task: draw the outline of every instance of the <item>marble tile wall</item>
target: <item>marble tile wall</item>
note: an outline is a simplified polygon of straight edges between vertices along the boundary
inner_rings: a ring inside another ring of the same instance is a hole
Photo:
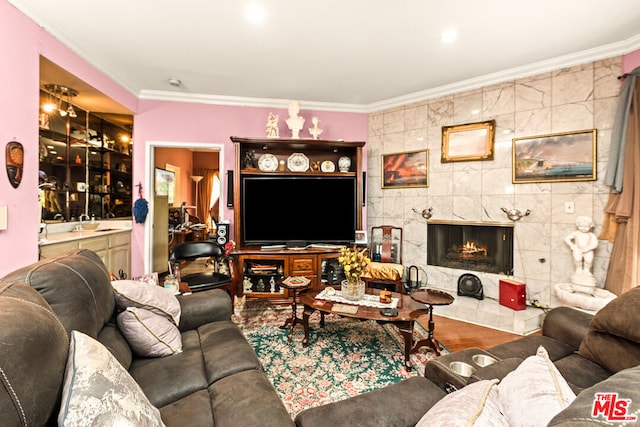
[[[531,210],[531,214],[515,224],[514,279],[526,282],[529,301],[535,299],[545,306],[559,305],[552,294],[552,284],[568,281],[574,270],[571,254],[563,239],[575,229],[574,222],[578,215],[592,216],[596,224],[594,232],[598,234],[602,226],[604,205],[608,195],[608,188],[603,184],[612,128],[620,89],[621,57],[608,59],[441,97],[373,113],[369,117],[367,214],[369,227],[388,224],[404,227],[403,264],[419,266],[431,286],[456,292],[458,276],[468,271],[426,266],[426,222],[420,214],[424,208],[433,207],[433,219],[510,222],[501,208]],[[597,129],[597,181],[519,184],[512,184],[512,138],[588,129]],[[441,127],[482,121],[496,119],[495,155],[492,161],[441,163]],[[429,149],[429,188],[381,189],[381,154]],[[603,286],[610,254],[610,243],[600,240],[593,269],[599,285]],[[486,297],[498,298],[498,280],[503,277],[494,274],[474,273],[482,279]],[[564,214],[564,204],[567,200],[575,204],[575,214]]]

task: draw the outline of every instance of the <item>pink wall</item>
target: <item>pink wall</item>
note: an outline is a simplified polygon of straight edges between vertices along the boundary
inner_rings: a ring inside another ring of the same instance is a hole
[[[637,50],[628,54],[627,54],[622,57],[622,72],[625,73],[632,71],[636,68],[640,66],[640,50]]]
[[[145,172],[144,144],[161,142],[180,143],[190,146],[201,144],[216,144],[224,146],[224,157],[220,159],[219,167],[224,186],[226,184],[226,171],[233,169],[234,159],[234,148],[229,136],[264,137],[266,132],[266,120],[270,111],[280,116],[280,137],[290,136],[283,121],[288,115],[287,109],[227,106],[140,100],[138,112],[135,117],[134,126],[134,182],[146,181]],[[300,114],[306,119],[305,124],[310,123],[312,115],[320,118],[320,127],[324,129],[323,139],[367,140],[368,124],[368,115],[361,113],[344,113],[306,110],[302,102]],[[145,249],[144,244],[144,224],[134,224],[132,235],[132,275],[143,274]],[[226,194],[223,194],[222,204],[223,208],[222,218],[229,221],[233,220],[233,210],[226,208]],[[302,132],[301,137],[308,137],[308,133]]]

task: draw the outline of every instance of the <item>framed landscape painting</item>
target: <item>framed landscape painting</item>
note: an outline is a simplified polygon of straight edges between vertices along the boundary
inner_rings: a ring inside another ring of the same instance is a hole
[[[577,181],[596,181],[596,148],[597,144],[596,129],[526,137],[512,139],[513,158],[512,175],[512,183],[527,183]]]
[[[442,146],[441,163],[462,161],[493,160],[494,152],[495,124],[495,120],[491,120],[482,122],[451,126],[442,126]]]
[[[382,188],[428,187],[428,150],[418,150],[398,153],[386,154],[382,154]]]

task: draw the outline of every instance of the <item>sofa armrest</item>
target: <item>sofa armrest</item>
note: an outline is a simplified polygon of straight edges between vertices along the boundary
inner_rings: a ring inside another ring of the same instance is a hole
[[[616,415],[624,417],[638,417],[640,412],[640,386],[640,365],[619,372],[604,380],[582,391],[570,405],[559,413],[549,422],[548,426],[582,427],[586,425],[612,425],[616,422],[609,422],[604,418],[608,415]],[[600,412],[594,416],[594,402],[597,393],[602,393]],[[632,419],[628,418],[624,425],[637,425]],[[618,394],[612,400],[608,400],[608,406],[606,395],[610,398],[612,393]],[[622,406],[623,400],[627,400],[627,405]],[[621,418],[616,421],[625,421]]]
[[[557,307],[548,312],[544,320],[542,330],[542,335],[556,339],[567,344],[576,350],[579,348],[582,341],[587,334],[592,315],[576,309],[568,307]]]
[[[232,302],[227,292],[221,289],[212,289],[206,291],[198,292],[188,295],[180,295],[177,297],[181,306],[181,315],[179,329],[182,331],[193,330],[204,324],[219,321],[230,320],[232,312]]]

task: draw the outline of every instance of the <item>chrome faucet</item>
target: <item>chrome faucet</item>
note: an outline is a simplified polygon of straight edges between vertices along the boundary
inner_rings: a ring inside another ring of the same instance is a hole
[[[79,215],[78,219],[80,222],[81,223],[85,220],[90,220],[90,216],[84,213]]]
[[[58,213],[54,215],[53,220],[64,219],[63,215],[59,213]]]

